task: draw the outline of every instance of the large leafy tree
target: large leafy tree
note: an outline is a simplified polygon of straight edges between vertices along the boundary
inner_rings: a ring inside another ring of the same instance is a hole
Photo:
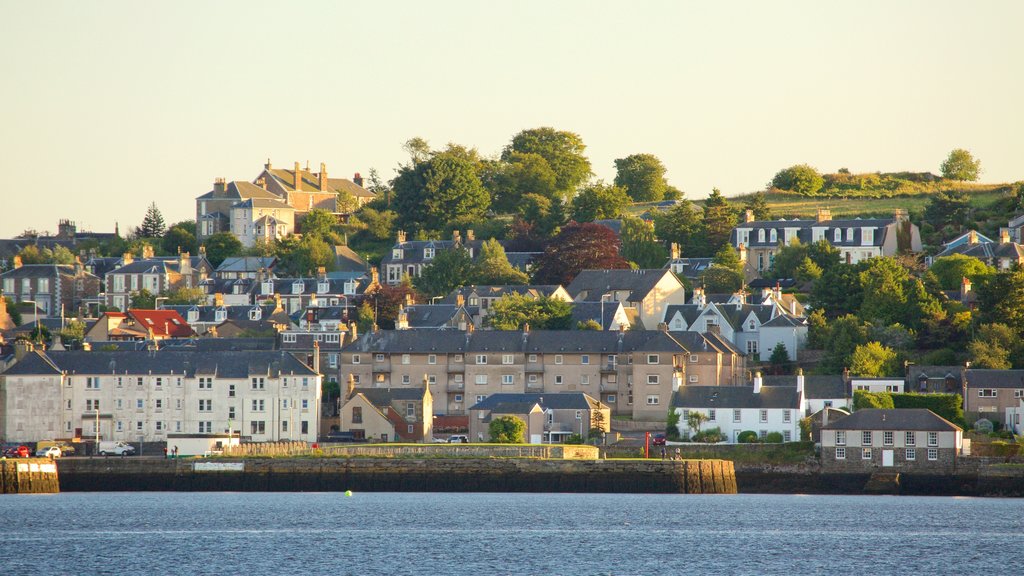
[[[824,270],[820,278],[814,282],[810,295],[810,304],[814,309],[823,310],[829,318],[835,318],[860,311],[863,298],[863,291],[860,283],[859,270],[856,266],[840,263]]]
[[[187,288],[189,287],[182,287],[167,293],[166,305],[195,305],[204,304],[207,299],[207,295],[204,289],[199,287]]]
[[[773,178],[771,183],[773,187],[782,190],[790,191],[806,195],[812,195],[819,191],[824,184],[824,179],[817,170],[806,164],[792,166],[779,171]]]
[[[475,166],[470,160],[454,153],[444,152],[436,154],[427,160],[402,167],[392,183],[395,197],[393,205],[398,215],[400,225],[410,228],[438,231],[453,223],[479,221],[483,218],[490,204],[490,197],[480,181]]]
[[[488,430],[490,438],[490,442],[494,443],[511,444],[520,444],[525,442],[526,423],[516,416],[507,415],[494,418],[490,423]]]
[[[712,249],[728,242],[730,234],[737,221],[737,216],[735,210],[725,199],[716,187],[705,203],[703,210],[704,232],[706,245]]]
[[[701,275],[700,281],[707,293],[716,293],[720,294],[733,293],[739,290],[743,285],[743,275],[735,270],[721,265],[713,264]]]
[[[414,303],[423,300],[422,296],[415,290],[409,282],[404,282],[397,286],[385,286],[366,297],[376,317],[376,322],[379,327],[386,330],[394,329],[398,313],[400,307],[410,300]]]
[[[135,309],[155,309],[155,298],[156,296],[147,289],[143,288],[140,291],[130,293],[130,308]]]
[[[851,358],[857,347],[868,342],[867,328],[857,316],[847,315],[833,321],[828,333],[824,347],[825,353],[821,363],[822,369],[827,373],[839,373],[845,368],[850,366]]]
[[[706,255],[707,247],[703,233],[703,225],[701,217],[690,202],[683,202],[656,216],[655,221],[656,235],[663,241],[678,244],[683,255],[690,257]]]
[[[820,268],[823,273],[841,262],[841,255],[840,250],[824,239],[822,239],[807,245],[807,256]]]
[[[1004,324],[994,323],[981,325],[978,329],[975,338],[968,344],[968,355],[971,359],[972,365],[977,368],[1000,369],[1008,369],[1021,366],[1024,361],[1024,345],[1011,328]]]
[[[804,259],[808,257],[808,249],[806,245],[801,244],[798,238],[794,237],[788,246],[783,246],[776,252],[773,260],[771,273],[774,278],[794,278],[798,267],[802,264]]]
[[[175,254],[181,252],[186,252],[194,255],[198,251],[198,246],[195,234],[195,221],[184,221],[175,224],[168,228],[162,240],[162,246],[164,251],[169,254]]]
[[[984,321],[992,323],[998,322],[1006,324],[1019,336],[1024,336],[1024,268],[1017,268],[1012,270],[999,272],[984,279],[977,285],[978,301],[978,308]]]
[[[900,369],[896,352],[878,342],[873,341],[857,346],[851,356],[850,365],[850,373],[857,376],[870,377],[894,376],[899,374]]]
[[[859,264],[860,271],[859,276],[863,297],[859,314],[861,318],[886,324],[901,324],[916,330],[927,317],[941,317],[945,315],[939,302],[926,291],[920,279],[911,277],[905,268],[893,258],[873,258]]]
[[[664,266],[668,257],[668,253],[663,244],[657,240],[653,224],[635,217],[624,217],[622,221],[621,234],[621,254],[623,258],[634,263],[640,268],[660,268]]]
[[[616,169],[615,185],[623,188],[630,198],[637,202],[656,202],[664,199],[668,188],[668,184],[664,177],[666,169],[662,162],[654,154],[641,153],[614,160]]]
[[[506,155],[503,161],[495,165],[493,171],[486,180],[493,196],[495,210],[505,213],[514,211],[526,194],[536,194],[554,201],[561,199],[556,186],[556,174],[546,159],[539,154],[513,151]]]
[[[233,234],[226,232],[221,232],[211,236],[204,241],[204,245],[206,250],[206,256],[212,266],[216,267],[220,265],[227,257],[239,255],[244,251],[241,243]]]
[[[941,166],[941,171],[944,178],[962,181],[974,181],[978,180],[980,173],[980,160],[974,159],[970,152],[964,149],[953,149]]]
[[[75,263],[75,255],[67,248],[58,244],[52,248],[44,247],[41,249],[34,245],[27,245],[17,254],[21,259],[23,264],[57,264],[70,265]]]
[[[337,224],[337,220],[333,214],[326,210],[322,209],[312,209],[306,215],[302,221],[301,226],[303,237],[311,237],[319,238],[323,240],[332,239],[334,232],[334,228]]]
[[[969,200],[963,191],[953,190],[943,190],[934,194],[925,209],[924,216],[926,221],[937,227],[948,226],[958,227],[967,223],[970,212]]]
[[[579,135],[571,132],[556,130],[550,127],[541,127],[522,131],[513,137],[511,142],[504,150],[501,157],[503,161],[508,161],[514,153],[536,154],[545,159],[555,175],[555,187],[565,200],[570,198],[577,187],[591,177],[591,163],[584,153],[586,147]]]
[[[393,210],[380,210],[367,206],[358,211],[357,217],[365,226],[365,232],[371,238],[375,240],[384,240],[394,237],[395,222],[397,218],[397,214]]]
[[[629,204],[629,198],[621,187],[614,185],[606,185],[602,180],[584,187],[571,201],[571,217],[578,222],[588,222],[600,219],[611,219],[618,218]]]
[[[539,284],[557,284],[568,285],[578,273],[585,269],[629,269],[629,263],[619,255],[620,241],[613,231],[606,226],[590,223],[570,223],[550,242],[545,251],[538,259],[533,275],[533,282]]]
[[[543,296],[536,299],[526,295],[510,294],[495,301],[492,305],[485,320],[489,327],[499,330],[518,330],[529,324],[530,328],[550,330],[563,330],[571,328],[571,320],[572,304],[559,299]]]
[[[413,284],[418,291],[430,297],[444,295],[469,282],[474,271],[474,262],[468,251],[460,247],[439,251],[430,264],[422,269],[421,275],[414,279]]]
[[[319,267],[329,270],[333,269],[334,261],[334,253],[330,246],[323,240],[315,236],[304,237],[300,240],[294,236],[289,236],[275,241],[275,253],[278,258],[278,267],[279,273],[294,276],[314,275]]]
[[[979,282],[982,278],[995,273],[995,269],[976,258],[960,254],[936,258],[930,269],[943,290],[960,290],[963,279],[967,278],[972,282]]]
[[[150,205],[138,230],[138,236],[145,238],[158,238],[163,236],[165,229],[165,220],[154,202]]]
[[[496,239],[490,239],[483,242],[480,249],[480,254],[474,267],[473,275],[475,283],[482,285],[495,285],[526,284],[529,280],[528,275],[512,266],[509,261],[502,245]]]

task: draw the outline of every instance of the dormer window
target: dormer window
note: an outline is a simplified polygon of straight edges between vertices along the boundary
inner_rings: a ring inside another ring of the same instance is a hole
[[[300,294],[303,292],[304,284],[302,281],[295,281],[292,285],[292,294]]]
[[[763,229],[759,229],[758,232],[758,242],[760,243],[764,243],[765,241],[765,230]]]
[[[774,244],[775,243],[777,242],[777,232],[775,229],[771,229],[770,232],[770,242]]]
[[[317,288],[317,292],[322,294],[330,292],[329,282],[318,282]]]
[[[854,228],[850,228],[846,230],[846,241],[851,243],[854,239]]]
[[[423,255],[424,259],[427,260],[433,259],[435,254],[435,251],[433,247],[426,247],[428,248],[424,248]]]
[[[343,288],[343,293],[346,295],[351,295],[355,294],[356,284],[354,281],[346,281]]]
[[[834,231],[834,242],[840,242],[842,239],[842,230],[838,228],[837,227]]]
[[[261,291],[265,295],[269,295],[273,294],[274,286],[272,281],[263,281]]]
[[[191,308],[187,313],[187,322],[194,323],[198,321],[199,317],[199,310],[195,308]]]
[[[222,322],[226,320],[227,316],[227,309],[223,308],[218,308],[215,312],[215,322]]]
[[[862,245],[872,245],[874,242],[874,228],[863,228],[862,231]]]
[[[260,321],[262,313],[261,309],[257,307],[250,310],[249,315],[249,319],[252,321]]]
[[[403,250],[401,249],[393,249],[392,254],[393,261],[394,260],[401,260],[403,257]]]

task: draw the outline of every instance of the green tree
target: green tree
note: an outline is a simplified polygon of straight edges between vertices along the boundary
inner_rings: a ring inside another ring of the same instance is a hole
[[[22,323],[22,317],[20,311],[14,301],[11,297],[3,297],[6,302],[6,308],[8,315],[9,315],[14,326],[20,326]]]
[[[537,260],[533,275],[533,282],[539,284],[557,284],[568,285],[577,274],[585,269],[629,269],[629,263],[619,255],[620,240],[609,227],[591,223],[576,224],[571,223],[562,228],[558,235],[550,242],[545,251]]]
[[[858,345],[851,356],[850,371],[852,375],[867,377],[877,377],[898,375],[900,370],[897,360],[897,353],[891,349],[873,341],[862,345]]]
[[[136,292],[132,292],[130,296],[130,309],[155,309],[155,295],[148,290],[144,288]]]
[[[771,183],[773,187],[782,190],[790,191],[805,195],[812,195],[819,191],[824,184],[824,179],[817,170],[806,164],[799,164],[782,170],[775,175]]]
[[[739,290],[743,285],[743,275],[735,270],[713,264],[701,275],[700,280],[704,287],[705,292],[710,293],[733,293]]]
[[[772,214],[768,204],[766,194],[762,192],[751,194],[744,204],[743,209],[752,211],[755,220],[760,221],[772,220]]]
[[[851,358],[857,347],[868,343],[866,326],[856,316],[846,315],[833,321],[830,327],[827,340],[824,347],[825,353],[821,363],[821,367],[825,373],[839,373],[845,368],[850,366]]]
[[[537,238],[547,238],[556,233],[564,221],[564,212],[562,203],[558,200],[554,200],[538,194],[526,194],[517,208],[517,213],[521,222],[528,224],[530,234]]]
[[[995,269],[987,265],[979,259],[961,254],[960,253],[935,259],[930,269],[937,279],[940,286],[943,290],[960,290],[963,278],[968,278],[973,283],[980,282],[983,277],[989,276],[995,273]]]
[[[794,237],[791,241],[789,245],[780,247],[775,254],[772,264],[772,276],[776,278],[794,278],[798,267],[802,264],[804,259],[808,258],[808,250],[806,246],[801,244],[798,238]]]
[[[807,250],[807,256],[824,272],[841,263],[841,255],[839,249],[835,247],[825,239],[821,239],[808,245]]]
[[[730,234],[737,221],[736,213],[732,206],[726,201],[719,190],[715,188],[705,203],[703,210],[703,217],[706,246],[713,247],[728,243]]]
[[[968,345],[968,355],[976,368],[1007,369],[1024,365],[1024,343],[1008,325],[1000,323],[992,323],[979,326],[974,338]]]
[[[788,350],[783,342],[778,342],[772,351],[769,361],[773,374],[785,374],[789,372],[790,363]]]
[[[815,309],[808,317],[808,331],[807,348],[817,350],[823,349],[827,342],[830,334],[829,327],[825,316],[825,312],[821,309]]]
[[[515,416],[500,416],[492,420],[489,425],[489,430],[490,442],[494,443],[511,444],[521,444],[525,442],[525,436],[526,424],[519,418]]]
[[[316,236],[305,237],[298,239],[292,235],[278,240],[275,244],[275,253],[278,258],[277,268],[279,272],[292,276],[310,276],[316,273],[318,269],[322,267],[329,271],[334,268],[334,251],[325,241]]]
[[[571,214],[573,219],[578,222],[589,222],[600,219],[611,219],[618,218],[629,204],[629,198],[622,187],[606,185],[603,181],[586,186],[571,200]]]
[[[150,205],[138,230],[138,236],[145,238],[158,238],[163,236],[165,228],[165,223],[161,213],[154,202]]]
[[[925,209],[924,216],[925,221],[938,228],[945,226],[961,227],[969,221],[970,207],[969,200],[965,192],[957,190],[941,190],[932,195],[931,199]]]
[[[615,179],[615,185],[624,189],[629,197],[636,202],[656,202],[664,199],[668,186],[664,176],[667,169],[656,155],[643,153],[635,154],[614,161],[617,171]]]
[[[364,300],[358,310],[356,318],[357,326],[359,333],[365,334],[372,330],[375,317],[373,308],[368,300]]]
[[[682,254],[691,257],[705,255],[707,251],[707,244],[704,239],[702,218],[690,202],[683,202],[673,207],[666,212],[657,214],[655,218],[655,228],[657,237],[665,242],[678,244]]]
[[[398,214],[391,210],[378,210],[365,205],[357,214],[359,220],[365,224],[365,231],[372,239],[379,240],[386,240],[394,237],[395,228],[395,224]]]
[[[809,257],[805,257],[799,264],[794,272],[794,278],[800,282],[812,282],[820,278],[822,274],[821,268]]]
[[[536,194],[554,201],[563,199],[556,185],[556,174],[544,157],[535,153],[510,152],[495,167],[493,173],[486,179],[494,197],[494,209],[500,212],[513,212],[526,194]]]
[[[198,246],[195,234],[195,225],[194,221],[186,221],[175,224],[168,228],[161,242],[164,252],[171,254],[183,253],[196,254],[198,250]]]
[[[990,323],[998,322],[1005,324],[1018,335],[1024,335],[1024,268],[1018,268],[1007,271],[1001,271],[985,278],[977,285],[978,301],[977,308],[983,321]]]
[[[62,345],[68,346],[74,342],[79,342],[83,341],[86,327],[83,322],[76,320],[70,320],[59,333]]]
[[[332,213],[326,210],[315,208],[309,211],[301,223],[302,237],[317,238],[324,240],[332,239],[334,235],[334,228],[337,224],[337,219]]]
[[[504,248],[498,240],[488,239],[482,243],[478,260],[474,266],[472,277],[476,284],[485,285],[511,285],[526,284],[529,280],[528,275],[512,266],[509,262]]]
[[[423,268],[419,277],[415,278],[413,282],[416,290],[430,297],[445,295],[453,290],[466,284],[471,278],[475,269],[473,260],[466,249],[459,247],[448,250],[438,251],[431,263]]]
[[[563,330],[571,328],[571,320],[572,304],[561,300],[544,296],[536,299],[526,295],[511,294],[494,301],[484,322],[490,327],[499,330],[521,330],[527,323],[532,328],[544,330]]]
[[[200,305],[205,303],[207,299],[207,295],[204,289],[199,287],[182,287],[168,293],[165,304],[170,305]]]
[[[577,322],[575,329],[580,330],[600,331],[604,329],[603,328],[600,323],[593,319],[588,319],[584,321]]]
[[[723,244],[715,254],[711,263],[739,273],[743,273],[743,266],[735,249],[729,244]]]
[[[706,414],[697,410],[693,410],[689,412],[687,419],[687,425],[693,432],[691,438],[700,434],[702,425],[709,420],[709,416]]]
[[[823,309],[830,318],[834,318],[859,311],[863,300],[863,291],[860,283],[859,268],[853,265],[840,263],[824,270],[822,276],[814,283],[809,297],[810,305],[816,309]]]
[[[565,131],[558,131],[549,127],[542,127],[522,131],[514,136],[511,142],[504,150],[501,157],[504,162],[515,152],[539,155],[545,159],[555,175],[555,187],[561,194],[564,199],[568,199],[580,184],[586,181],[591,175],[591,165],[584,153],[586,147],[578,134]]]
[[[206,250],[206,256],[212,266],[217,267],[228,257],[238,255],[242,253],[243,249],[241,242],[232,234],[228,232],[221,232],[211,236],[204,241],[204,245]]]
[[[439,231],[453,223],[481,221],[490,205],[490,198],[479,178],[473,163],[467,159],[451,153],[439,153],[425,161],[401,168],[392,183],[394,191],[394,207],[398,215],[399,224],[407,228],[417,227],[424,230]]]
[[[663,267],[667,261],[668,253],[663,244],[657,240],[653,224],[635,217],[623,217],[620,235],[621,241],[621,256],[643,269]]]
[[[980,160],[974,159],[970,152],[964,149],[953,149],[941,166],[941,171],[944,178],[962,181],[974,181],[978,180],[980,173]]]
[[[869,409],[894,409],[894,405],[891,393],[873,393],[861,390],[858,390],[854,392],[854,410]]]

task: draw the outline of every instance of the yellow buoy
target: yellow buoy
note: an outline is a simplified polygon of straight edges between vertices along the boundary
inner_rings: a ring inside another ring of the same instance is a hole
[[[345,496],[347,497],[351,497],[352,495],[352,491],[350,490],[346,490],[345,492]]]

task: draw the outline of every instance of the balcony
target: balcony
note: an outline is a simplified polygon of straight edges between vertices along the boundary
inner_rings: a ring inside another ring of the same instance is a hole
[[[455,362],[449,361],[447,365],[447,373],[461,373],[465,372],[465,362]]]
[[[535,362],[528,362],[525,366],[525,373],[543,373],[545,370],[543,364]]]
[[[617,373],[617,364],[613,363],[609,363],[604,365],[600,368],[601,373]]]
[[[465,387],[464,382],[449,382],[447,385],[447,391],[452,392],[459,392],[464,391]]]

